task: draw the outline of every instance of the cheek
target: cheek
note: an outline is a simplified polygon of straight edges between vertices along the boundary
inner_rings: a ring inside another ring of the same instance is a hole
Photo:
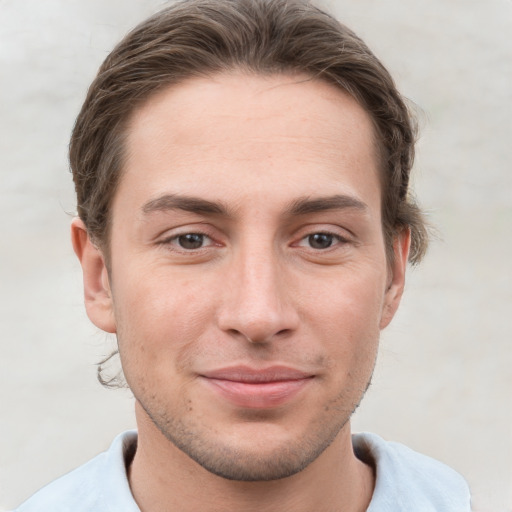
[[[351,268],[341,270],[330,279],[323,282],[322,289],[312,285],[307,287],[308,293],[303,296],[306,307],[322,318],[322,322],[327,325],[342,326],[354,329],[379,326],[384,300],[385,280],[384,273],[377,270],[364,272]]]
[[[116,320],[119,347],[125,375],[134,372],[147,372],[149,367],[156,376],[158,368],[166,366],[168,372],[170,362],[178,373],[186,364],[187,355],[208,325],[214,306],[214,298],[208,292],[208,287],[198,286],[194,280],[166,278],[160,274],[150,272],[138,275],[137,279],[125,279],[114,291],[114,309]]]
[[[366,361],[373,364],[378,343],[380,330],[379,326],[382,313],[384,285],[377,276],[368,275],[364,278],[353,273],[350,277],[333,281],[325,293],[315,296],[311,295],[308,301],[310,306],[304,309],[308,312],[309,318],[307,324],[315,326],[316,332],[322,332],[325,343],[336,364],[349,368],[357,368]]]

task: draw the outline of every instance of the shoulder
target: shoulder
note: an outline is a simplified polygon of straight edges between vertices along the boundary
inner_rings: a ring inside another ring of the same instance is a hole
[[[467,512],[471,511],[469,489],[464,479],[455,471],[441,462],[416,452],[399,443],[385,441],[375,434],[364,433],[353,435],[354,450],[359,459],[374,465],[376,474],[376,481],[374,493],[368,512],[405,511]]]
[[[37,492],[13,512],[78,512],[107,511],[140,512],[131,494],[126,473],[125,459],[136,446],[137,436],[135,431],[129,431],[118,436],[113,442],[109,450],[97,456],[90,461],[69,473],[52,482]]]

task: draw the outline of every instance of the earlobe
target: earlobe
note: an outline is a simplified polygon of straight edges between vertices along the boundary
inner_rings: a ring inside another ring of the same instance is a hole
[[[73,248],[82,266],[85,304],[88,317],[98,328],[110,333],[115,333],[116,329],[111,291],[108,273],[102,252],[91,240],[83,221],[78,218],[72,220],[71,229],[71,236]]]
[[[383,329],[389,325],[397,310],[404,290],[405,282],[405,275],[408,259],[410,244],[410,229],[404,229],[396,235],[393,244],[394,259],[389,266],[389,277],[385,293],[384,302],[380,325],[380,329]]]

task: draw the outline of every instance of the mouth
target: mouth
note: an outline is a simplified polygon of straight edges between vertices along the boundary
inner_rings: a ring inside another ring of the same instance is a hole
[[[290,401],[299,393],[312,382],[315,376],[292,368],[281,366],[274,366],[262,369],[255,369],[243,366],[218,369],[204,373],[199,376],[219,397],[238,407],[256,409],[264,409],[277,407],[285,404]]]

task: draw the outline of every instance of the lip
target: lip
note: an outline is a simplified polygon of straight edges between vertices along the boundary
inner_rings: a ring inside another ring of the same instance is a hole
[[[301,390],[312,382],[314,375],[293,368],[282,366],[274,366],[261,369],[256,369],[245,366],[237,366],[209,371],[199,375],[211,389],[222,398],[227,400],[236,406],[244,408],[261,409],[274,408],[285,404],[293,399]]]

